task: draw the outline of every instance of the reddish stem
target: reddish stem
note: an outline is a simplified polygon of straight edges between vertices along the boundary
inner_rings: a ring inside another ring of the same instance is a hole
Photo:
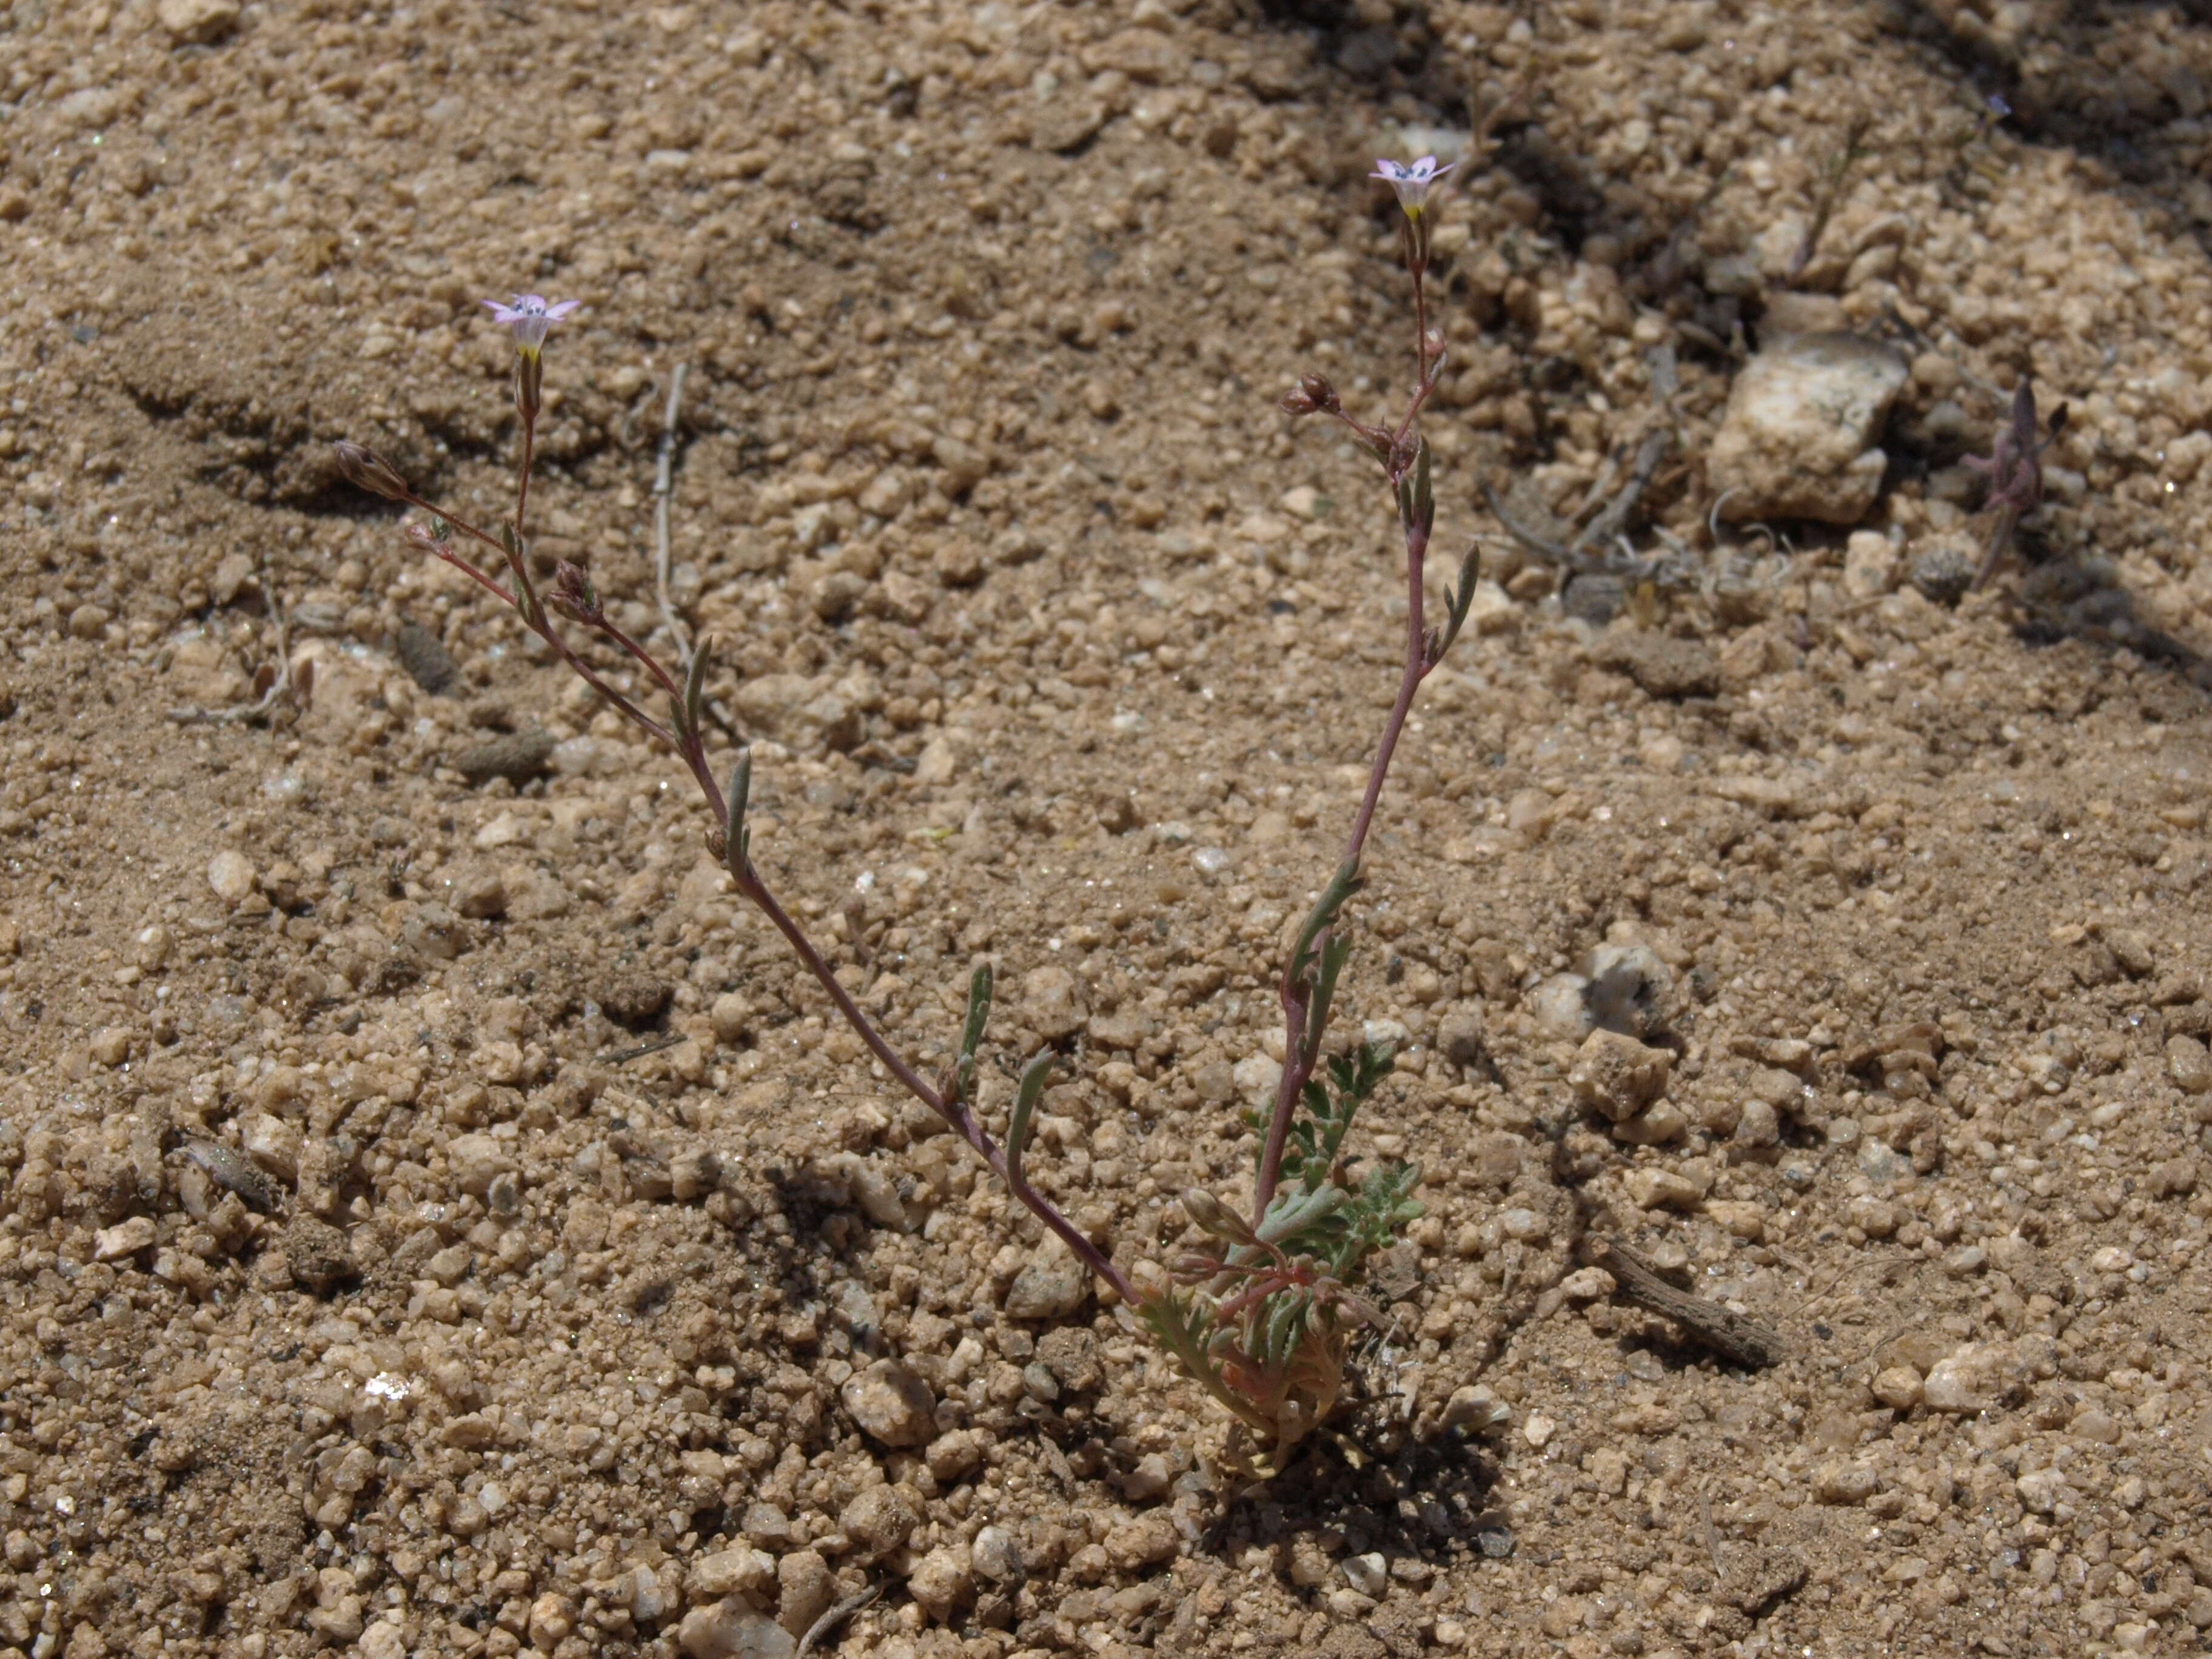
[[[533,461],[535,415],[525,412],[522,422],[521,452],[518,471],[517,496],[514,521],[514,534],[519,546],[523,544],[529,483]]]
[[[1360,859],[1389,765],[1415,694],[1431,665],[1426,659],[1423,578],[1427,536],[1415,525],[1405,525],[1407,550],[1407,656],[1395,700],[1385,726],[1377,755],[1346,848],[1345,860],[1357,864]]]
[[[881,1036],[796,921],[786,912],[748,861],[738,881],[739,892],[763,912],[784,937],[854,1032],[908,1092],[945,1121],[1001,1179],[1007,1179],[1010,1189],[1093,1273],[1128,1304],[1141,1299],[1134,1285],[1102,1251],[1026,1182],[1012,1182],[1004,1150],[990,1139],[967,1103],[949,1097],[930,1084]]]
[[[1125,1273],[1047,1199],[1011,1170],[1005,1152],[985,1132],[970,1103],[933,1086],[890,1045],[861,1010],[804,931],[779,902],[748,860],[733,860],[739,893],[771,921],[832,1001],[840,1016],[905,1090],[945,1121],[1022,1202],[1094,1274],[1127,1303],[1139,1303],[1141,1294]],[[675,749],[695,778],[720,834],[733,834],[727,802],[708,765],[701,733],[673,730],[652,718],[609,684],[565,641],[526,586],[523,532],[534,444],[534,412],[527,405],[519,374],[516,399],[523,426],[522,454],[513,522],[514,553],[496,538],[409,493],[398,499],[439,519],[511,560],[519,589],[514,592],[446,544],[433,542],[434,551],[507,605],[582,679],[633,724]],[[681,708],[684,690],[662,664],[602,613],[580,617],[637,662]]]
[[[1407,656],[1396,696],[1385,725],[1346,848],[1343,861],[1356,867],[1362,857],[1386,777],[1418,688],[1436,664],[1429,659],[1425,623],[1424,564],[1430,530],[1407,515],[1401,503],[1401,523],[1407,546]],[[1279,1185],[1281,1163],[1300,1096],[1319,1063],[1319,1033],[1309,1033],[1312,991],[1292,963],[1286,964],[1279,991],[1285,1019],[1284,1066],[1255,1182],[1253,1226],[1258,1229]],[[1411,404],[1395,434],[1392,459],[1386,461],[1394,493],[1415,459],[1406,449],[1420,409],[1435,384],[1431,355],[1425,318],[1425,234],[1409,218],[1403,244],[1415,300],[1417,382]],[[1328,935],[1326,930],[1311,942],[1315,954],[1325,950]]]

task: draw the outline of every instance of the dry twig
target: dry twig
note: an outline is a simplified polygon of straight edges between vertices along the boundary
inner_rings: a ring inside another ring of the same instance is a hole
[[[673,465],[678,441],[682,396],[689,364],[679,362],[672,372],[665,411],[664,429],[657,450],[653,489],[654,506],[656,597],[661,617],[677,648],[679,659],[688,671],[694,648],[670,599],[671,548],[670,522]]]
[[[880,1586],[871,1587],[830,1607],[811,1625],[797,1645],[793,1659],[804,1659],[813,1649],[817,1640],[826,1636],[853,1614],[874,1601],[880,1593]]]
[[[1724,1358],[1756,1370],[1779,1364],[1790,1356],[1790,1346],[1780,1334],[1712,1300],[1683,1291],[1663,1279],[1650,1259],[1619,1241],[1594,1236],[1585,1243],[1584,1260],[1613,1273],[1621,1298],[1672,1322]]]

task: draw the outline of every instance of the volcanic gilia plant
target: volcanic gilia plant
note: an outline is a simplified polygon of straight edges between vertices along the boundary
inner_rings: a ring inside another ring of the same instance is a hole
[[[526,514],[548,332],[576,303],[518,295],[511,306],[485,301],[514,339],[514,402],[521,428],[512,514],[488,528],[423,500],[389,462],[351,442],[336,446],[337,467],[355,484],[416,510],[404,532],[414,545],[453,566],[504,605],[617,713],[683,759],[709,813],[708,841],[743,898],[769,920],[841,1017],[898,1084],[947,1123],[1047,1229],[1139,1316],[1163,1346],[1250,1435],[1237,1458],[1256,1474],[1272,1474],[1340,1402],[1347,1355],[1359,1329],[1382,1322],[1358,1292],[1364,1261],[1418,1215],[1416,1166],[1376,1164],[1353,1185],[1343,1152],[1356,1113],[1390,1069],[1389,1048],[1370,1043],[1331,1058],[1324,1037],[1350,945],[1343,935],[1346,907],[1362,886],[1362,859],[1388,769],[1420,682],[1441,662],[1466,619],[1477,562],[1468,552],[1439,626],[1426,624],[1423,571],[1434,520],[1430,450],[1417,431],[1417,416],[1436,385],[1444,351],[1426,323],[1430,191],[1448,169],[1426,156],[1412,164],[1377,163],[1402,210],[1402,244],[1414,300],[1417,369],[1410,403],[1395,426],[1369,426],[1349,415],[1327,381],[1310,374],[1282,402],[1292,415],[1324,414],[1342,422],[1380,465],[1394,495],[1407,556],[1406,661],[1340,865],[1303,927],[1279,981],[1285,1062],[1272,1109],[1249,1115],[1260,1143],[1249,1214],[1199,1188],[1182,1195],[1184,1212],[1210,1242],[1171,1264],[1164,1283],[1140,1286],[1024,1177],[1024,1158],[1054,1056],[1041,1052],[1022,1071],[1002,1144],[987,1133],[977,1108],[977,1060],[993,1000],[990,968],[975,970],[957,1056],[934,1079],[925,1076],[879,1032],[766,882],[750,856],[749,750],[740,747],[723,779],[711,765],[702,712],[708,654],[702,644],[680,672],[666,665],[611,619],[584,568],[560,560],[543,591],[532,574]],[[605,677],[564,635],[560,621],[586,631],[635,663],[666,711],[659,717]]]

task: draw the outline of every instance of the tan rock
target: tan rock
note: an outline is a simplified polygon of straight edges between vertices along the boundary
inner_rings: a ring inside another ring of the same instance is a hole
[[[925,1554],[908,1578],[907,1589],[914,1602],[939,1623],[947,1623],[964,1606],[973,1591],[973,1573],[965,1547],[941,1547]]]
[[[1048,1239],[1035,1257],[1017,1273],[1008,1291],[1002,1311],[1010,1320],[1048,1321],[1066,1318],[1081,1306],[1090,1290],[1090,1273],[1057,1238]]]
[[[221,40],[234,30],[241,12],[240,0],[161,0],[156,12],[159,22],[174,45],[209,45]]]
[[[848,1379],[839,1391],[843,1405],[864,1432],[888,1447],[919,1446],[927,1443],[935,1432],[936,1398],[927,1382],[903,1364],[882,1358]]]
[[[1882,1370],[1873,1378],[1870,1387],[1875,1398],[1882,1405],[1900,1411],[1908,1411],[1921,1402],[1923,1393],[1923,1380],[1918,1373],[1908,1366],[1891,1366]]]
[[[98,1231],[94,1236],[96,1261],[124,1261],[153,1247],[156,1240],[156,1227],[153,1218],[144,1216],[133,1216],[113,1226]]]
[[[687,1582],[688,1591],[695,1600],[718,1601],[733,1595],[763,1600],[777,1582],[777,1563],[764,1552],[741,1545],[699,1557],[691,1565]]]
[[[1722,426],[1707,454],[1708,477],[1722,499],[1718,512],[1731,522],[1771,518],[1801,518],[1841,525],[1856,524],[1873,504],[1887,464],[1878,438],[1892,403],[1906,378],[1907,365],[1887,345],[1846,332],[1801,334],[1769,346],[1737,373]]]
[[[1697,1209],[1702,1203],[1708,1187],[1672,1170],[1654,1167],[1644,1167],[1630,1170],[1623,1181],[1632,1201],[1643,1209],[1671,1208],[1686,1211]]]
[[[1116,1569],[1127,1572],[1170,1559],[1177,1553],[1181,1540],[1171,1516],[1165,1510],[1151,1510],[1111,1528],[1103,1543],[1109,1559]]]

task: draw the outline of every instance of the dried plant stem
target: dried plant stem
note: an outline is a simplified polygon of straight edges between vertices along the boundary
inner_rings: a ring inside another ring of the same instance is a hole
[[[872,1603],[881,1593],[881,1585],[875,1585],[836,1603],[817,1618],[801,1638],[794,1651],[793,1659],[805,1659],[817,1644],[853,1614]]]
[[[1712,1300],[1687,1294],[1662,1279],[1654,1261],[1618,1240],[1592,1237],[1583,1246],[1584,1261],[1608,1270],[1614,1277],[1621,1299],[1674,1322],[1692,1336],[1726,1358],[1753,1370],[1778,1364],[1789,1357],[1791,1345],[1778,1333]]]
[[[664,430],[657,449],[653,489],[654,504],[656,599],[662,619],[677,649],[679,664],[688,669],[694,647],[670,599],[669,588],[672,561],[670,522],[674,458],[678,442],[682,398],[689,364],[679,362],[672,369],[665,412]]]

